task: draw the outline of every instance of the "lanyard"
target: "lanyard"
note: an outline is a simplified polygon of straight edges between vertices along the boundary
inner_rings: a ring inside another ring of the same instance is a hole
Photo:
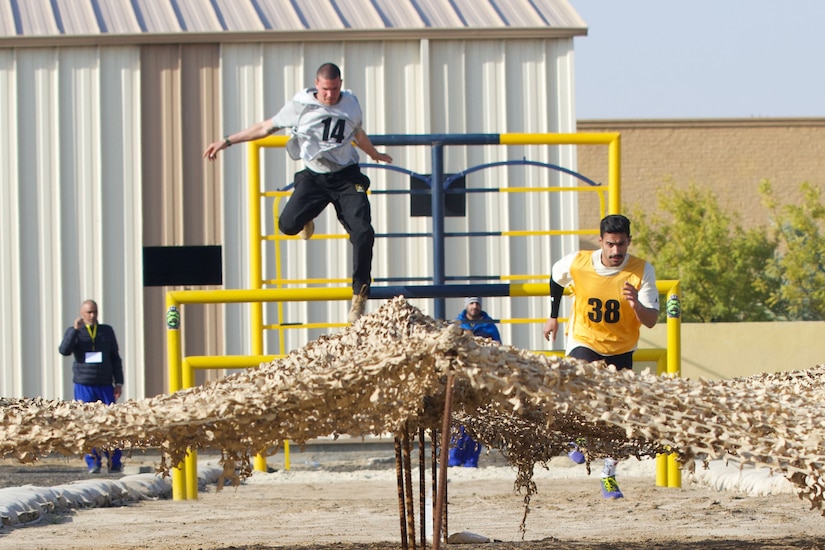
[[[91,329],[89,325],[86,325],[86,328],[91,338],[92,342],[92,346],[93,352],[95,349],[95,340],[98,326],[96,323]]]

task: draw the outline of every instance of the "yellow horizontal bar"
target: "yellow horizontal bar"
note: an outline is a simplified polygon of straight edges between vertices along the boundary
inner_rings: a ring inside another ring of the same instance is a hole
[[[549,284],[545,283],[527,283],[523,284],[510,284],[510,297],[521,296],[540,296],[549,295]],[[660,294],[668,294],[675,286],[679,284],[679,280],[659,280],[657,283],[657,289]],[[565,287],[565,294],[571,294],[570,287]]]
[[[532,350],[532,352],[541,355],[546,355],[550,356],[551,355],[555,356],[564,357],[565,355],[565,351],[563,350]]]
[[[642,348],[634,351],[633,358],[635,361],[646,362],[657,362],[662,356],[666,355],[667,350],[663,348]]]
[[[317,234],[317,233],[312,236],[312,240],[317,240],[344,239],[348,239],[349,235],[345,233],[339,234]],[[297,235],[292,236],[288,235],[267,235],[263,237],[263,240],[271,241],[276,240],[298,240],[302,238]]]
[[[525,144],[534,144],[538,145],[545,144],[572,145],[581,144],[600,144],[607,145],[619,138],[620,134],[616,132],[602,132],[598,133],[505,133],[499,135],[499,143],[504,145]],[[289,139],[286,135],[273,135],[250,142],[250,145],[260,147],[284,147]]]
[[[550,275],[548,274],[544,275],[538,274],[514,274],[510,275],[503,275],[498,278],[503,281],[518,280],[523,280],[548,279],[549,281]]]
[[[578,192],[599,193],[603,194],[608,192],[607,187],[580,186],[576,187],[560,187],[503,187],[498,189],[498,192],[505,193],[523,193],[546,192]],[[290,190],[288,191],[263,191],[260,196],[269,198],[282,197],[288,197],[294,192]]]
[[[648,362],[657,361],[660,357],[666,353],[666,349],[662,348],[642,348],[634,351],[633,358],[635,361],[644,362]],[[565,356],[565,350],[532,350],[533,353],[544,355],[548,355]]]
[[[280,324],[264,325],[264,329],[274,330],[279,329],[310,329],[333,328],[342,328],[350,326],[350,323],[297,323],[293,324],[287,323],[282,323]]]
[[[581,144],[584,145],[608,145],[619,139],[620,134],[617,132],[606,132],[602,133],[543,134],[525,133],[508,133],[500,134],[499,139],[499,143],[505,145],[552,144],[559,145]]]
[[[289,136],[285,135],[272,135],[249,143],[250,146],[265,147],[284,147],[289,139]]]
[[[547,283],[521,283],[517,284],[509,284],[509,296],[511,297],[540,296],[545,296],[550,294],[550,285]]]
[[[249,356],[193,356],[185,357],[184,360],[192,369],[209,369],[232,368],[249,368],[256,367],[263,363],[268,363],[275,359],[276,355],[251,355]]]
[[[543,192],[568,192],[572,191],[579,192],[584,192],[607,193],[608,189],[604,187],[581,186],[583,187],[514,187],[498,188],[498,191],[504,193],[520,193]]]
[[[523,324],[544,323],[548,318],[513,318],[511,319],[501,319],[498,321],[502,324]],[[568,321],[568,318],[558,318],[559,322],[563,323]]]
[[[660,294],[667,294],[671,292],[673,288],[679,284],[679,280],[657,280],[657,289]]]
[[[503,145],[528,145],[532,144],[539,145],[547,144],[566,145],[588,144],[601,145],[608,145],[619,139],[620,134],[616,132],[602,132],[598,133],[505,133],[499,135],[499,143]],[[251,142],[250,146],[265,147],[284,147],[289,139],[286,135],[273,135]]]
[[[524,230],[518,231],[504,231],[500,233],[500,236],[514,237],[517,236],[536,236],[559,235],[599,235],[599,229],[584,229],[582,230],[544,230],[528,231]]]
[[[284,289],[248,289],[184,290],[167,292],[167,301],[173,304],[202,303],[240,303],[313,301],[346,300],[352,298],[352,288],[306,288]],[[543,296],[549,295],[549,285],[545,283],[520,283],[509,285],[510,297]],[[679,281],[669,280],[657,281],[657,289],[663,294],[668,292],[677,285]]]
[[[348,239],[349,235],[345,233],[339,234],[314,234],[312,237],[313,240],[319,240]],[[302,238],[297,235],[292,236],[288,235],[267,235],[263,236],[262,240],[269,241],[292,240],[298,240]]]
[[[337,300],[348,300],[352,298],[352,288],[325,288],[311,289],[299,288],[297,289],[250,289],[232,290],[228,289],[212,290],[193,290],[171,291],[167,292],[167,300],[172,300],[175,304],[208,303],[226,303],[291,302]]]
[[[265,284],[309,284],[307,285],[316,284],[328,284],[333,283],[350,284],[351,279],[338,278],[336,279],[269,279],[262,282]]]

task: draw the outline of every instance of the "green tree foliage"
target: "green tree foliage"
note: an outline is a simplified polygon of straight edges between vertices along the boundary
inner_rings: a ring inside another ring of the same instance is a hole
[[[677,279],[681,282],[682,296],[682,319],[686,322],[766,321],[774,318],[767,302],[777,292],[778,282],[766,275],[766,268],[772,261],[777,245],[765,228],[743,230],[738,219],[723,212],[714,194],[693,184],[688,189],[677,189],[670,183],[658,192],[658,211],[651,214],[638,211],[631,214],[633,253],[651,262],[655,267],[658,280]]]
[[[790,320],[825,320],[825,239],[822,235],[822,228],[825,223],[825,207],[822,203],[822,191],[804,181],[799,188],[802,198],[802,204],[779,204],[770,181],[762,180],[760,187],[764,205],[772,212],[772,228],[781,252],[768,264],[767,275],[781,281],[770,297],[769,303],[778,317]]]

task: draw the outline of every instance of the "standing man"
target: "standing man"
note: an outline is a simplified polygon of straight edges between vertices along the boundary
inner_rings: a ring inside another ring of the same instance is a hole
[[[370,180],[359,170],[357,153],[352,141],[374,161],[392,163],[392,156],[378,152],[362,128],[362,113],[357,97],[347,90],[342,90],[341,70],[333,63],[325,63],[317,70],[314,88],[308,88],[300,92],[287,102],[275,116],[208,145],[202,157],[214,161],[218,152],[236,143],[257,140],[283,129],[290,129],[291,137],[286,147],[291,158],[304,160],[305,169],[296,173],[294,179],[294,192],[281,213],[279,220],[279,230],[286,235],[299,235],[306,240],[314,234],[314,220],[330,203],[334,204],[338,218],[348,233],[353,247],[352,302],[348,317],[350,324],[363,315],[370,288],[374,233],[371,223],[371,210],[367,196]]]
[[[559,311],[564,288],[572,284],[574,288],[574,301],[568,329],[566,351],[568,356],[590,362],[599,361],[614,365],[618,369],[632,369],[632,355],[638,344],[641,324],[651,329],[658,320],[659,300],[654,268],[650,263],[626,253],[631,241],[630,220],[623,215],[607,215],[600,223],[600,248],[594,251],[580,251],[567,255],[553,265],[550,284],[551,298],[551,312],[542,332],[546,339],[551,341],[557,336]],[[602,491],[604,498],[623,498],[615,479],[616,461],[607,457],[601,477]]]
[[[113,327],[98,323],[98,307],[95,301],[87,300],[82,303],[80,315],[66,331],[58,351],[65,356],[74,355],[73,368],[74,400],[88,402],[100,401],[108,405],[113,404],[121,395],[124,380],[122,362]],[[84,456],[91,475],[100,472],[102,458],[98,449],[92,449],[91,454]],[[116,448],[111,455],[106,451],[109,473],[122,472],[121,450]]]
[[[500,335],[494,320],[482,309],[482,299],[479,297],[467,297],[464,303],[465,308],[455,319],[461,322],[461,328],[472,332],[474,336],[479,336],[491,339],[496,342],[501,343]]]
[[[501,343],[500,335],[494,321],[482,308],[482,301],[480,297],[467,297],[464,303],[465,309],[457,316],[456,320],[460,321],[462,329],[472,332],[474,336],[491,339],[496,342]],[[479,443],[472,439],[466,432],[463,426],[460,426],[458,435],[453,439],[449,455],[449,466],[477,467],[482,447]]]

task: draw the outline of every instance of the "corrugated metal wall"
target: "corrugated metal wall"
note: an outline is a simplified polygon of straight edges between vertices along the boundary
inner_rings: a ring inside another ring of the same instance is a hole
[[[141,92],[145,106],[142,118],[142,145],[144,246],[222,245],[222,217],[223,201],[220,182],[206,167],[201,157],[205,136],[216,135],[219,118],[216,107],[219,96],[219,46],[214,45],[168,45],[144,46],[141,50],[142,81]],[[165,340],[165,293],[170,287],[144,289],[146,318],[144,322],[147,368],[146,395],[154,395],[167,392]],[[183,350],[186,355],[215,355],[221,353],[223,340],[220,305],[190,306],[187,311]]]
[[[297,90],[312,83],[317,66],[326,60],[341,64],[345,84],[361,98],[367,133],[574,132],[572,38],[511,40],[432,40],[350,41],[314,43],[148,45],[140,47],[0,49],[0,157],[2,238],[0,242],[2,365],[0,395],[72,398],[70,362],[56,353],[61,335],[77,314],[83,298],[99,300],[102,320],[115,326],[126,363],[126,398],[138,398],[166,391],[164,289],[142,288],[142,246],[223,244],[225,289],[249,287],[245,148],[227,150],[216,163],[207,164],[200,158],[206,143],[272,115]],[[447,276],[548,273],[552,260],[577,246],[575,238],[523,238],[508,242],[496,237],[484,242],[451,239],[447,246]],[[447,219],[447,231],[574,227],[577,219],[575,197],[534,198],[530,195],[469,196],[469,217]],[[250,350],[248,306],[185,306],[184,317],[186,354],[246,353]],[[284,270],[286,277],[350,277],[350,247],[346,239],[287,243]],[[448,147],[444,166],[450,173],[491,161],[526,158],[575,168],[575,147]],[[427,238],[377,242],[373,267],[374,277],[432,275],[432,246]],[[372,197],[376,232],[430,232],[430,220],[410,217],[408,199]],[[469,187],[546,186],[569,182],[555,173],[540,169],[500,168],[473,174]],[[492,300],[484,304],[493,317],[541,317],[546,315],[546,299]],[[269,190],[285,186],[298,166],[279,149],[265,152],[264,179]],[[347,305],[343,303],[293,305],[286,308],[289,321],[344,320]],[[429,148],[391,148],[396,164],[421,173],[430,173]],[[538,325],[526,330],[503,327],[504,342],[528,348],[544,347]],[[369,169],[374,189],[408,189],[406,177]],[[332,208],[319,217],[317,232],[341,232]],[[286,347],[300,346],[319,331],[291,331]],[[460,312],[461,300],[448,300],[448,315]],[[268,338],[269,351],[277,351],[274,335]],[[267,263],[272,268],[272,249],[265,249]],[[430,300],[416,304],[431,312]]]
[[[140,148],[140,62],[137,48],[60,48],[4,50],[0,53],[0,102],[2,113],[0,164],[3,168],[1,216],[4,224],[0,245],[2,292],[0,331],[2,335],[2,375],[0,391],[4,396],[43,396],[49,398],[72,398],[71,363],[56,352],[64,331],[78,315],[81,302],[90,297],[99,301],[102,322],[114,324],[127,364],[125,391],[127,397],[142,395],[144,385],[142,280],[140,275],[142,238]]]
[[[365,116],[365,130],[371,135],[390,133],[451,133],[574,132],[572,101],[572,40],[429,41],[425,40],[311,45],[223,46],[221,55],[223,128],[216,138],[273,115],[297,90],[313,81],[316,67],[326,60],[342,66],[344,85],[358,94]],[[575,246],[575,239],[529,237],[510,240],[497,238],[447,240],[447,276],[548,274],[552,258]],[[576,218],[576,199],[570,195],[537,197],[526,194],[469,196],[467,218],[448,218],[447,232],[574,227]],[[227,265],[230,287],[245,287],[249,279],[244,230],[247,225],[244,187],[248,177],[244,150],[230,149],[215,166],[225,181],[226,246],[241,253]],[[350,246],[346,240],[314,240],[284,244],[284,278],[350,277]],[[432,246],[429,238],[383,239],[376,242],[373,277],[432,276]],[[447,147],[444,169],[454,173],[482,163],[524,158],[575,167],[575,147]],[[377,233],[432,232],[430,219],[410,218],[408,197],[372,196],[374,224]],[[551,171],[518,167],[484,171],[471,176],[468,187],[547,186],[571,182]],[[347,303],[292,304],[285,308],[285,322],[344,321]],[[490,299],[484,306],[494,317],[540,317],[546,315],[544,299]],[[281,149],[264,153],[264,180],[269,191],[288,185],[299,165],[289,160]],[[249,353],[248,314],[244,306],[230,306],[238,311],[227,318],[227,353]],[[425,147],[389,148],[398,166],[424,174],[430,173],[430,149]],[[505,342],[534,349],[545,347],[538,326],[506,327],[502,330]],[[409,189],[407,177],[377,169],[368,169],[374,189]],[[317,233],[343,232],[331,207],[316,222]],[[292,349],[319,335],[321,331],[294,330],[287,333],[286,349]],[[274,277],[272,246],[264,247],[269,269],[264,278]],[[461,299],[447,301],[449,315],[460,313]],[[272,333],[267,338],[270,352],[278,352],[278,334]],[[427,312],[432,312],[431,300],[413,301]],[[266,322],[275,323],[275,306],[268,308]],[[274,231],[269,218],[268,231]]]

